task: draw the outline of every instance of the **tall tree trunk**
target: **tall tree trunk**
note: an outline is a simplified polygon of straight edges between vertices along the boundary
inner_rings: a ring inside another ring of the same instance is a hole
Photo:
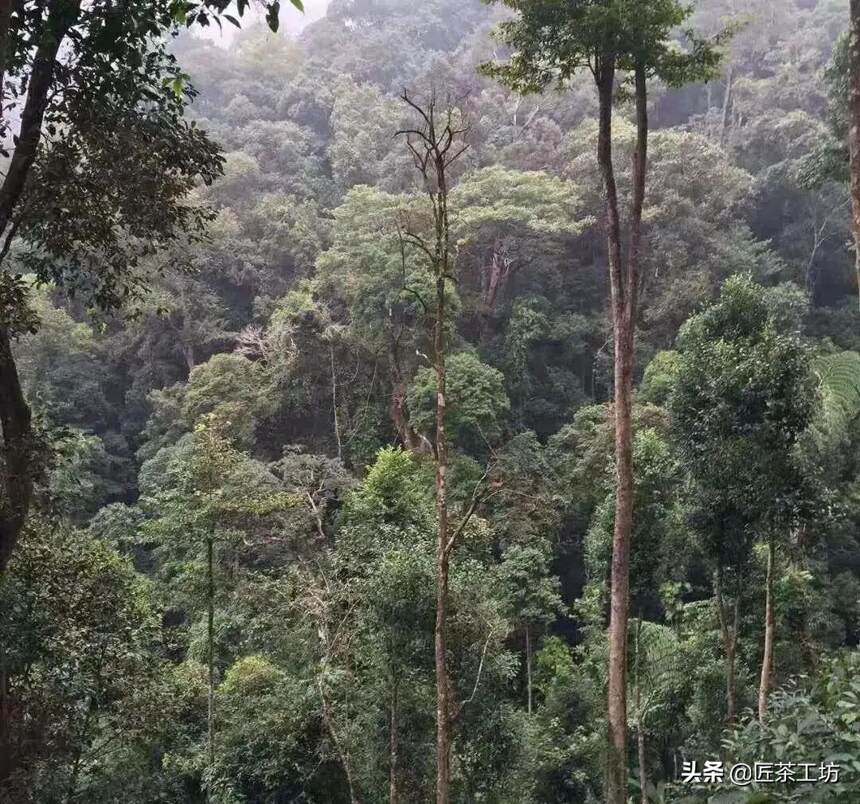
[[[633,519],[632,409],[635,325],[639,284],[639,268],[647,160],[648,129],[646,75],[644,67],[638,64],[634,72],[636,100],[637,135],[633,163],[633,197],[629,227],[629,244],[626,267],[622,268],[619,208],[612,156],[612,101],[615,67],[614,60],[610,58],[601,67],[598,84],[600,105],[598,155],[605,191],[612,315],[614,334],[614,395],[616,494],[611,574],[608,678],[609,755],[607,773],[608,804],[625,804],[627,782],[627,728],[626,681],[630,548]]]
[[[715,577],[715,589],[719,619],[725,659],[726,701],[727,709],[726,720],[729,725],[734,721],[736,713],[736,689],[735,664],[739,611],[739,588],[734,603],[734,611],[733,626],[729,625],[726,612],[722,578],[722,567],[717,569]]]
[[[5,465],[3,482],[5,498],[0,504],[0,576],[4,572],[27,518],[32,497],[33,483],[31,472],[31,452],[32,446],[31,413],[24,397],[11,346],[11,337],[8,328],[0,326],[0,423],[2,427]]]
[[[448,517],[447,492],[448,449],[446,431],[446,374],[444,325],[445,317],[445,276],[440,274],[436,279],[437,295],[437,307],[434,331],[434,363],[437,385],[436,428],[435,444],[436,464],[436,559],[437,567],[436,590],[436,617],[434,633],[437,700],[437,773],[436,804],[448,804],[450,773],[449,763],[450,753],[450,730],[449,683],[447,667],[447,611],[449,588]]]
[[[634,694],[635,700],[637,752],[640,788],[640,798],[641,804],[648,804],[647,789],[648,782],[647,777],[646,749],[641,696],[641,612],[636,624],[635,639],[635,690]]]
[[[611,295],[611,313],[615,339],[616,407],[616,512],[615,535],[627,523],[617,521],[618,501],[627,502],[624,498],[626,487],[622,487],[622,465],[618,458],[619,430],[618,394],[623,388],[623,378],[619,384],[619,360],[625,353],[623,346],[619,350],[619,336],[623,320],[623,292],[621,254],[621,237],[618,198],[612,153],[612,108],[614,88],[615,60],[607,57],[600,66],[598,77],[599,112],[598,157],[604,192],[609,274]],[[608,748],[606,778],[606,791],[608,804],[624,804],[626,797],[626,703],[625,678],[626,622],[627,591],[615,583],[623,580],[623,568],[617,564],[623,557],[613,536],[612,585],[608,695]]]
[[[208,669],[207,712],[208,759],[209,773],[213,772],[215,761],[215,683],[214,660],[214,538],[210,535],[207,539],[207,663]],[[207,792],[207,801],[209,796]]]
[[[858,287],[858,304],[860,304],[860,0],[850,0],[849,63],[849,140],[850,162],[850,181],[852,205],[852,225],[855,247],[855,268]]]
[[[527,691],[527,713],[531,716],[533,709],[533,695],[532,672],[532,653],[530,627],[528,622],[525,627],[525,655],[526,669]]]
[[[419,145],[407,140],[414,163],[423,176],[432,207],[435,240],[430,245],[418,235],[406,233],[405,237],[429,258],[435,281],[435,311],[432,336],[432,359],[437,383],[435,434],[433,447],[436,469],[436,615],[434,633],[437,738],[436,751],[436,804],[448,804],[450,796],[451,713],[450,704],[450,684],[447,665],[447,615],[449,591],[449,567],[454,537],[450,537],[447,495],[448,445],[446,430],[447,405],[446,372],[446,284],[451,268],[450,234],[446,169],[466,150],[467,144],[454,151],[452,147],[464,131],[453,124],[453,109],[447,108],[447,122],[437,124],[436,95],[432,95],[424,110],[405,93],[400,97],[420,116],[422,129],[409,129],[399,133],[418,137]]]
[[[81,0],[58,0],[50,4],[48,15],[34,58],[27,91],[27,98],[21,114],[21,124],[16,146],[0,189],[0,237],[5,234],[22,193],[41,141],[43,119],[47,108],[57,62],[57,55],[71,27],[77,22],[80,12]]]
[[[14,404],[12,395],[6,398],[12,387],[17,388],[16,396],[20,396],[20,386],[15,365],[11,353],[11,346],[8,329],[0,326],[0,411],[5,450],[9,452],[9,441],[6,436],[7,426],[6,417],[14,417],[16,408],[20,411],[20,405]],[[5,484],[7,502],[0,507],[0,577],[2,575],[20,531],[20,526],[12,519],[7,518],[17,505],[23,503],[25,519],[31,494],[25,489],[15,490],[14,483],[11,489],[7,478]],[[5,73],[8,60],[9,36],[9,26],[12,8],[12,0],[0,0],[0,133],[5,133]],[[6,680],[4,663],[0,691],[0,748],[5,748],[4,736],[6,732]],[[23,404],[25,418],[29,418],[29,409]],[[26,423],[25,430],[29,428],[29,422]],[[4,778],[0,769],[0,779]],[[7,512],[7,505],[12,511]]]
[[[24,399],[10,343],[15,333],[11,331],[6,310],[0,310],[0,423],[3,429],[6,469],[4,489],[6,499],[0,507],[0,575],[4,572],[27,518],[33,491],[31,444],[32,436],[30,411]],[[41,140],[42,125],[54,76],[57,54],[70,28],[77,21],[82,0],[63,0],[52,4],[35,52],[16,145],[0,186],[0,240],[9,237],[14,226],[12,218],[21,196]],[[11,12],[8,0],[0,0],[0,77],[4,77],[9,58],[8,26]]]
[[[758,700],[758,714],[759,720],[762,724],[766,721],[769,689],[773,673],[774,653],[775,622],[773,588],[773,583],[775,556],[775,540],[771,532],[768,542],[767,571],[766,575],[765,624],[764,644]]]
[[[330,355],[331,383],[331,388],[333,415],[333,426],[336,443],[338,459],[342,461],[343,457],[343,452],[338,413],[338,407],[336,373],[334,349],[334,345],[329,343]]]
[[[406,401],[407,383],[401,366],[399,338],[392,333],[389,345],[390,375],[392,388],[389,412],[394,427],[404,446],[412,452],[429,453],[433,450],[425,435],[417,433],[408,420]]]
[[[504,250],[498,239],[493,246],[489,267],[481,267],[481,299],[478,316],[478,342],[485,347],[492,334],[490,325],[495,312],[498,300],[509,281],[514,269],[513,261],[504,254]]]
[[[731,61],[729,61],[726,74],[726,85],[724,93],[719,142],[722,147],[726,145],[730,126],[729,123],[732,106],[733,94],[733,66]]]
[[[323,670],[317,675],[317,686],[320,697],[322,718],[332,740],[346,778],[350,804],[359,804],[360,800],[356,792],[349,752],[343,744],[335,727],[325,690],[323,678],[325,668],[328,662],[326,658],[323,663]]]
[[[511,259],[503,254],[501,244],[497,243],[494,247],[488,272],[485,272],[484,286],[482,294],[482,314],[486,319],[494,313],[499,296],[502,292],[512,272]]]
[[[399,804],[399,797],[397,777],[398,769],[398,737],[397,730],[398,726],[397,717],[398,695],[398,683],[396,679],[392,681],[389,729],[389,804]]]

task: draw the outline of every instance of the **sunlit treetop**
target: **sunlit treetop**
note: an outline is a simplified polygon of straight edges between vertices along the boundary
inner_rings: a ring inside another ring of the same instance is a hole
[[[679,86],[690,81],[710,79],[716,75],[721,59],[720,47],[731,33],[727,30],[710,39],[699,38],[690,30],[682,29],[692,13],[692,7],[674,0],[513,0],[488,0],[493,3],[499,2],[517,12],[516,16],[499,24],[495,35],[513,51],[508,61],[484,63],[481,70],[520,92],[538,92],[551,85],[563,84],[584,67],[597,74],[606,59],[614,59],[615,66],[625,72],[644,66],[647,76],[659,78],[671,86]],[[680,32],[686,45],[683,49],[675,35]]]

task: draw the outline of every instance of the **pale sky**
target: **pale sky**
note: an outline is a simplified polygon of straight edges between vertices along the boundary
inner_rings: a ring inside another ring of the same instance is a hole
[[[325,13],[329,0],[304,0],[305,13],[303,14],[296,10],[288,0],[281,0],[280,30],[295,35],[299,34],[305,26],[323,17]],[[216,25],[201,30],[201,35],[214,42],[226,46],[230,44],[237,30],[230,24],[225,22],[221,32]],[[243,23],[248,23],[262,19],[262,15],[253,6],[245,13]]]

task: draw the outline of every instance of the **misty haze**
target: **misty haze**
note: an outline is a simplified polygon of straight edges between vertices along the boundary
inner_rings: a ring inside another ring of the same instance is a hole
[[[0,3],[0,672],[0,804],[698,804],[860,802],[860,0],[288,0],[19,0]]]

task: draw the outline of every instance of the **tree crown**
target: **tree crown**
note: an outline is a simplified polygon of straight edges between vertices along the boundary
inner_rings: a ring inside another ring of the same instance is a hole
[[[682,31],[688,47],[683,50],[673,35],[690,17],[693,8],[675,0],[504,0],[489,0],[501,3],[517,12],[517,17],[500,22],[495,35],[512,49],[508,62],[488,62],[481,69],[516,90],[524,92],[540,91],[553,84],[563,84],[583,68],[589,68],[596,77],[608,60],[622,70],[644,69],[647,76],[659,78],[671,86],[679,86],[690,81],[707,80],[715,75],[721,61],[720,46],[730,34],[729,29],[709,39],[698,38],[690,29]]]

